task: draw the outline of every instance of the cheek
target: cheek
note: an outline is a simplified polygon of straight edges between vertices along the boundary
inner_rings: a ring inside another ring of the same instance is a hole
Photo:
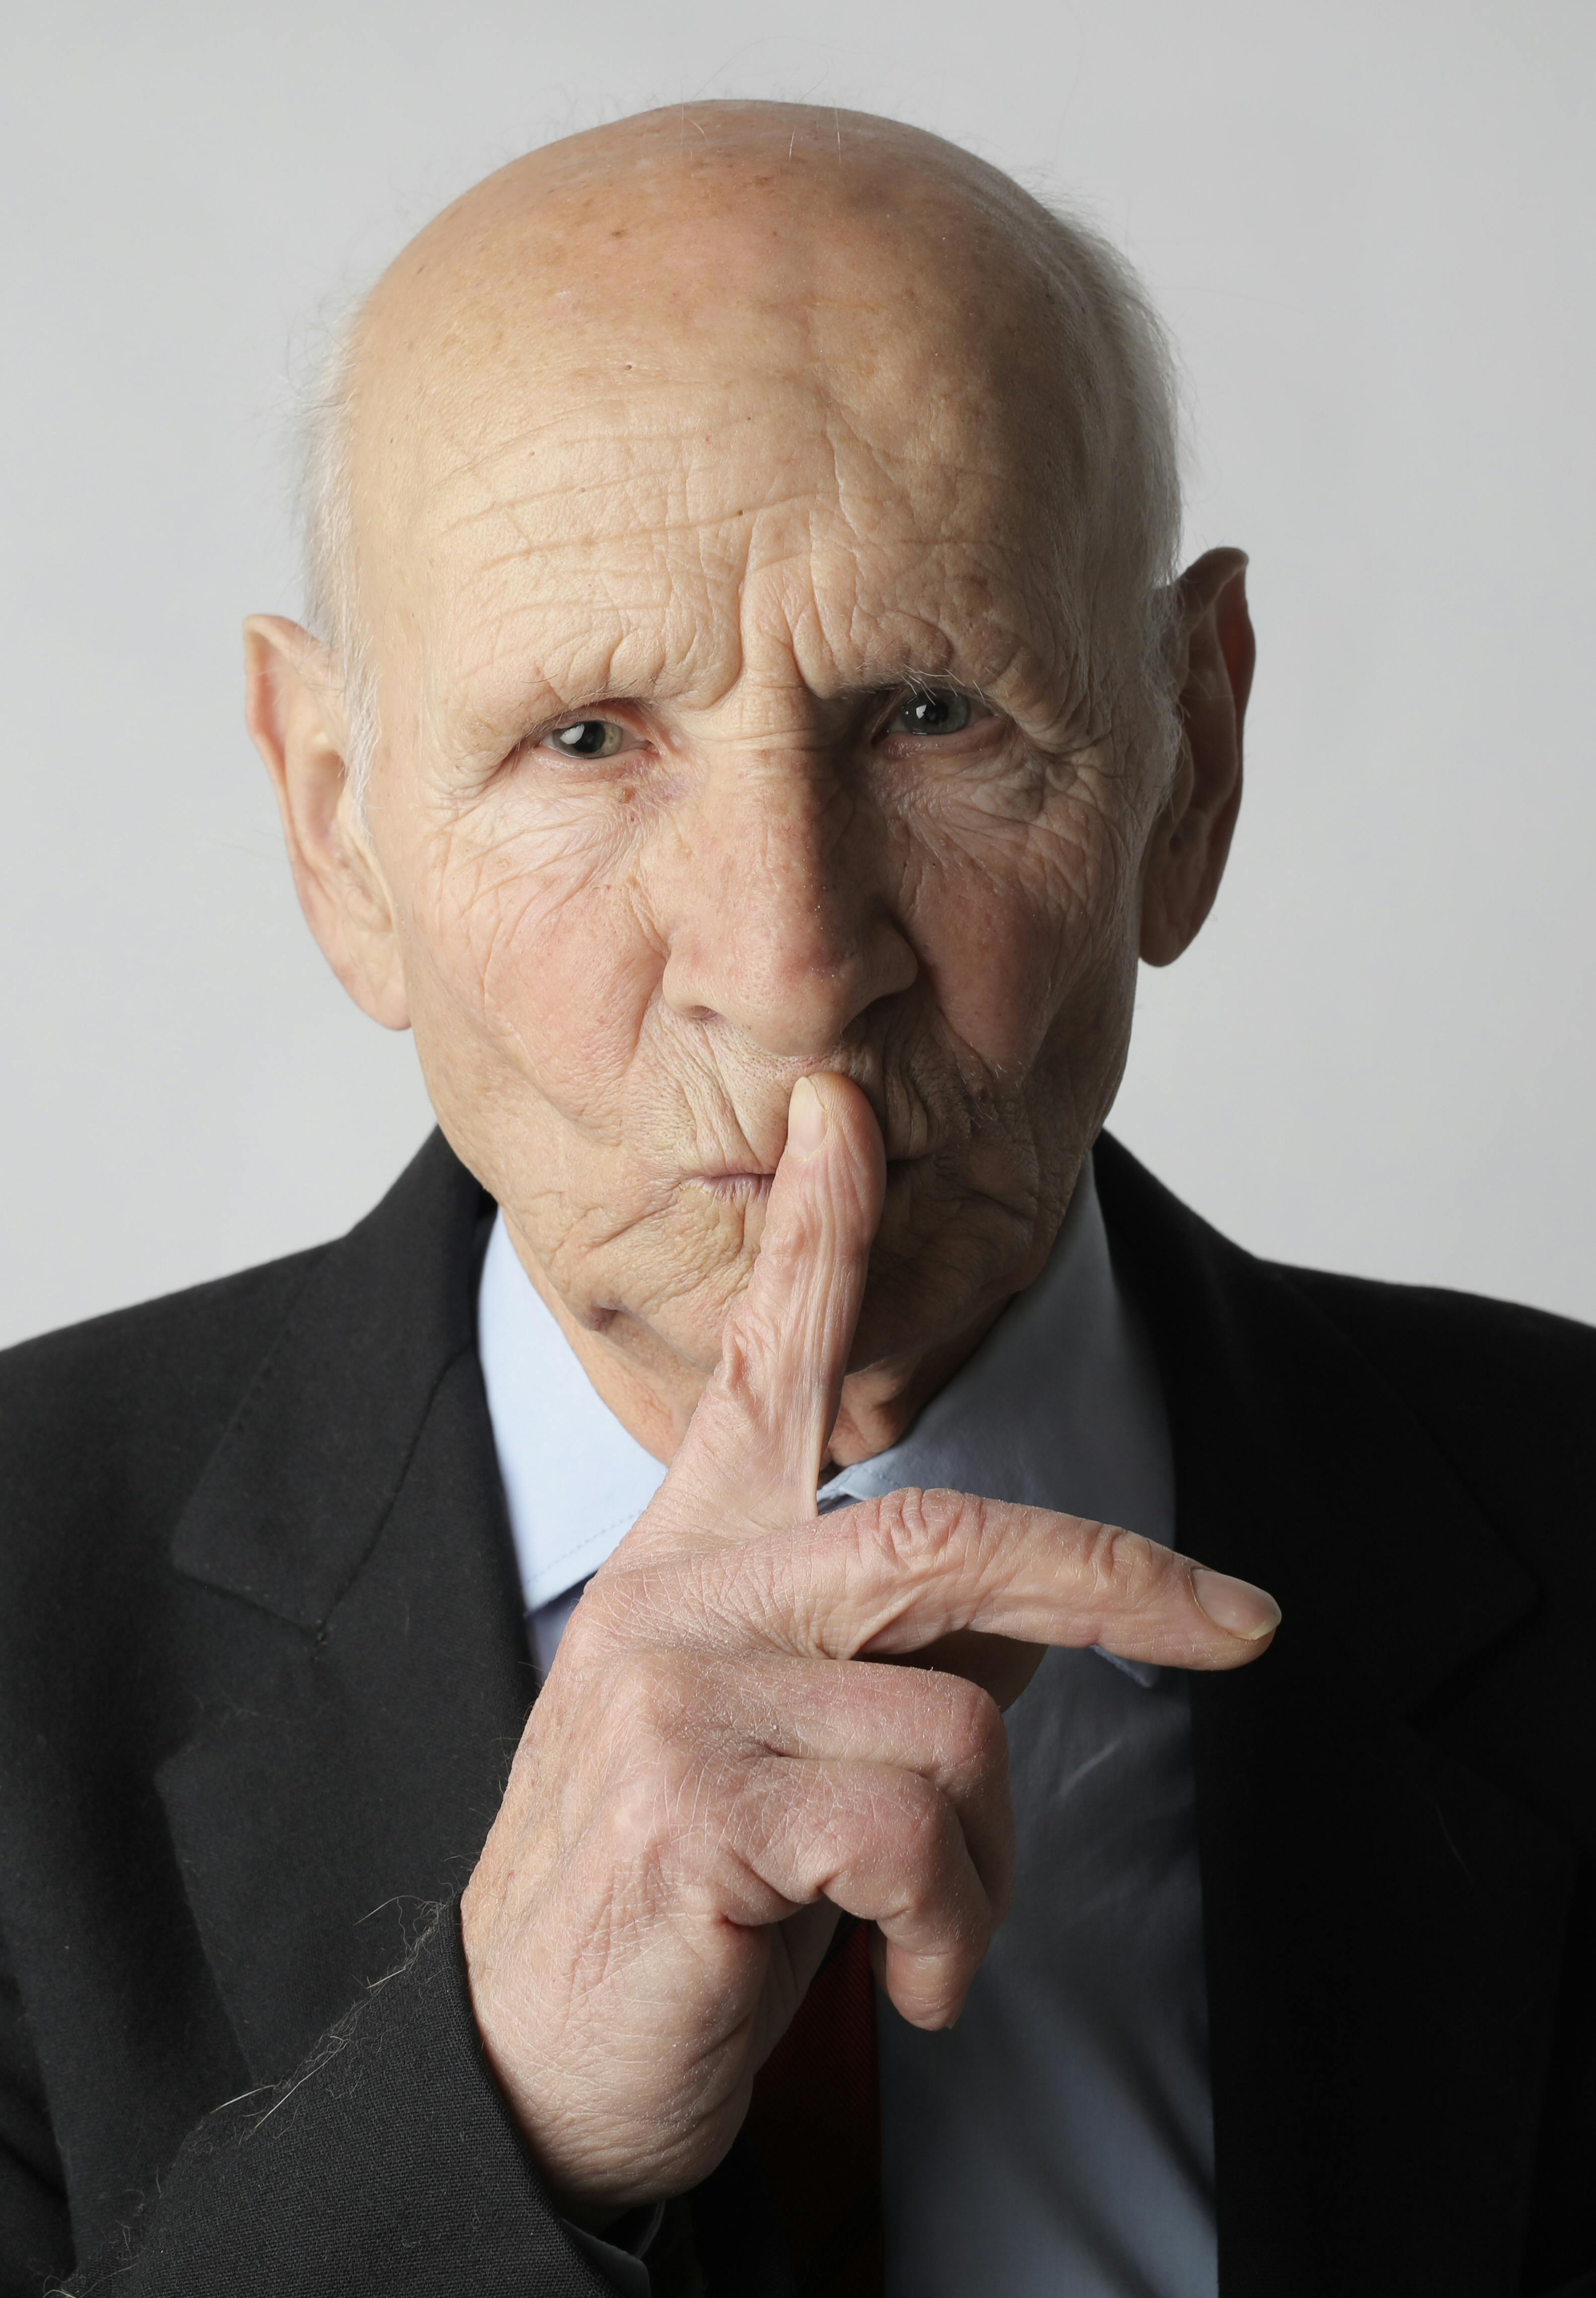
[[[644,928],[623,840],[581,821],[547,821],[530,826],[484,820],[454,823],[431,840],[411,880],[415,891],[406,919],[407,963],[424,1030],[436,1046],[446,1033],[457,1061],[462,1032],[473,1046],[476,1068],[514,1074],[570,1117],[589,1115],[614,1098],[630,1064],[661,970],[660,955]]]
[[[987,1069],[1016,1081],[1032,1070],[1048,1042],[1091,1035],[1134,974],[1131,876],[1111,820],[1086,797],[1054,804],[1031,822],[943,821],[917,840],[909,916],[933,996],[950,1030]]]

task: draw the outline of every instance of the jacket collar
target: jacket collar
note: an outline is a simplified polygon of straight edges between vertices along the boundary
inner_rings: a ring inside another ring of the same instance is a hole
[[[474,1349],[475,1234],[491,1209],[485,1193],[435,1132],[377,1207],[321,1259],[208,1466],[177,1527],[172,1554],[179,1570],[205,1585],[242,1598],[303,1629],[320,1628],[367,1556],[399,1491],[432,1397],[451,1367]]]
[[[473,1288],[488,1200],[436,1135],[374,1211],[318,1262],[197,1487],[175,1532],[177,1651],[195,1709],[194,1730],[156,1775],[192,1907],[245,2062],[258,2081],[281,2076],[360,1992],[399,1962],[428,1906],[463,1886],[490,1823],[532,1692],[521,1608],[474,1349]]]
[[[1222,2289],[1225,2298],[1394,2297],[1424,2287],[1466,2298],[1518,2286],[1513,2231],[1527,2212],[1533,2112],[1549,2041],[1573,1865],[1571,1846],[1448,1755],[1438,1728],[1449,1696],[1534,1609],[1535,1587],[1403,1401],[1291,1277],[1228,1244],[1107,1141],[1098,1172],[1115,1258],[1148,1317],[1171,1409],[1180,1544],[1190,1554],[1271,1588],[1284,1622],[1271,1651],[1237,1674],[1191,1679],[1209,2004]]]
[[[1534,1608],[1536,1589],[1407,1405],[1284,1270],[1255,1260],[1197,1218],[1110,1138],[1097,1152],[1115,1257],[1149,1318],[1164,1380],[1189,1518],[1199,1492],[1205,1499],[1204,1560],[1255,1579],[1276,1594],[1287,1617],[1287,1645],[1304,1636],[1379,1699],[1408,1712]]]

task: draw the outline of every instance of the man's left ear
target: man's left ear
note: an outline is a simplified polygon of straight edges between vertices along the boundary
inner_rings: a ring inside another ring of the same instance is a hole
[[[1209,913],[1222,876],[1241,800],[1244,719],[1255,667],[1255,642],[1246,596],[1246,556],[1237,549],[1211,550],[1189,568],[1177,584],[1181,672],[1178,707],[1181,730],[1181,754],[1172,788],[1148,842],[1143,865],[1140,956],[1154,966],[1170,963],[1188,947]]]

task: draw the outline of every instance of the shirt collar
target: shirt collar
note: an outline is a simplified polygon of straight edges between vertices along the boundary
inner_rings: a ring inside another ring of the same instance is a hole
[[[835,1476],[820,1491],[822,1506],[875,1496],[905,1486],[955,1489],[1121,1525],[1167,1541],[1173,1524],[1173,1479],[1165,1415],[1151,1350],[1130,1299],[1116,1281],[1090,1159],[1041,1276],[1010,1304],[981,1346],[926,1409],[900,1443]]]
[[[1089,1160],[1047,1265],[897,1445],[832,1477],[820,1492],[822,1507],[873,1496],[906,1485],[955,1488],[1123,1525],[1167,1542],[1173,1532],[1173,1477],[1165,1415],[1152,1355],[1133,1306],[1115,1278]],[[477,1318],[483,1376],[526,1606],[532,1613],[584,1581],[604,1562],[653,1498],[666,1471],[626,1430],[593,1388],[555,1319],[521,1267],[501,1215],[495,1221],[482,1268]]]
[[[653,1499],[667,1471],[633,1438],[596,1393],[554,1316],[520,1264],[501,1212],[496,1217],[484,1259],[478,1299],[478,1340],[488,1403],[526,1607],[533,1612],[596,1572]]]

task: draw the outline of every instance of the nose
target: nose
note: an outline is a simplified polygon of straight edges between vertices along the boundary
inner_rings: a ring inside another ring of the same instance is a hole
[[[662,992],[671,1009],[687,1017],[723,1019],[762,1052],[777,1058],[818,1060],[837,1049],[856,1021],[876,1002],[910,987],[919,963],[893,910],[886,828],[878,814],[820,760],[802,754],[729,761],[710,771],[678,828],[660,921],[668,945]]]

